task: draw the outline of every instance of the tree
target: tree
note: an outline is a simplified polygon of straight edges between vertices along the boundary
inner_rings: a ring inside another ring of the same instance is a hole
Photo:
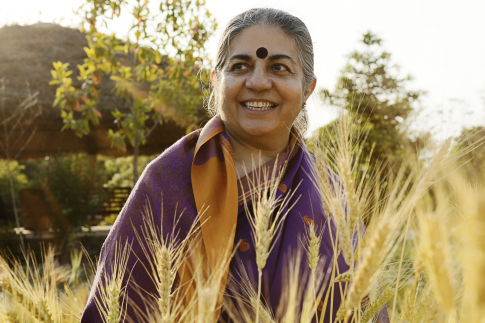
[[[365,48],[361,51],[355,50],[348,57],[348,61],[341,73],[334,92],[324,89],[320,91],[321,98],[328,104],[344,109],[355,117],[359,126],[363,132],[367,134],[367,138],[363,145],[362,156],[368,156],[372,153],[373,164],[378,161],[387,162],[387,171],[404,159],[407,144],[411,142],[406,126],[406,121],[411,115],[423,92],[407,90],[405,85],[413,79],[409,76],[402,78],[398,76],[399,69],[398,65],[391,65],[391,54],[382,49],[382,40],[372,33],[368,32],[363,35],[362,43]]]
[[[2,132],[0,136],[0,149],[2,156],[6,161],[6,172],[9,183],[11,199],[15,217],[16,227],[20,229],[20,223],[16,205],[16,196],[14,184],[14,176],[12,173],[15,163],[11,163],[17,160],[36,133],[37,128],[32,126],[35,120],[42,112],[41,107],[37,105],[37,93],[31,94],[27,83],[27,97],[17,106],[12,109],[11,107],[6,107],[5,100],[5,78],[1,78],[0,81],[0,128]],[[19,233],[22,249],[25,252],[26,251],[22,232]]]
[[[54,105],[60,107],[65,124],[64,129],[74,130],[78,136],[86,135],[90,130],[90,124],[97,125],[102,114],[96,107],[99,101],[98,85],[102,82],[114,81],[116,93],[130,105],[129,111],[112,111],[119,129],[108,133],[114,146],[125,149],[127,139],[134,148],[133,174],[135,182],[138,177],[137,161],[139,148],[158,124],[169,119],[190,130],[195,126],[201,114],[204,89],[197,75],[207,76],[203,71],[206,56],[204,48],[206,42],[217,26],[215,21],[204,7],[206,1],[178,0],[163,0],[158,5],[139,0],[135,1],[131,11],[128,10],[129,1],[125,0],[86,0],[77,12],[83,19],[81,30],[87,34],[88,46],[85,50],[88,56],[80,66],[78,79],[83,83],[79,89],[72,86],[72,71],[68,71],[68,65],[60,62],[54,63],[52,84],[58,85]],[[99,30],[103,28],[109,30],[114,20],[128,13],[133,19],[125,40],[121,40],[113,33],[110,37]]]

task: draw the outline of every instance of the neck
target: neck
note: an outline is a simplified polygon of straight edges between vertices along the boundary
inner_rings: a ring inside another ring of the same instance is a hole
[[[289,135],[280,137],[281,139],[270,143],[266,142],[254,144],[244,140],[242,140],[236,136],[233,136],[227,129],[226,132],[230,138],[234,154],[236,170],[236,175],[238,179],[248,174],[260,166],[275,158],[287,148],[289,140]]]

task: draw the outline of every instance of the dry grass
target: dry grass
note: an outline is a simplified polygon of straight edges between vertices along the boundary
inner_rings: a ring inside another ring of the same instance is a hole
[[[186,249],[197,250],[201,244],[197,227],[193,228],[186,239],[180,239],[173,232],[164,238],[161,226],[153,221],[149,204],[144,210],[145,225],[136,236],[148,246],[142,251],[153,261],[148,269],[158,290],[157,298],[146,300],[152,311],[142,319],[147,322],[217,322],[217,305],[222,298],[223,310],[236,322],[322,322],[326,319],[356,323],[377,322],[377,314],[387,305],[390,321],[415,323],[434,322],[485,322],[485,187],[467,183],[452,166],[458,157],[448,140],[439,146],[427,148],[427,160],[412,158],[393,178],[381,176],[378,165],[369,165],[367,155],[361,158],[359,145],[365,136],[352,127],[353,120],[343,116],[335,130],[336,144],[315,148],[316,163],[312,176],[321,196],[327,216],[335,223],[334,260],[342,253],[351,270],[340,273],[336,264],[332,264],[331,282],[327,290],[318,290],[324,275],[317,270],[324,257],[318,253],[322,235],[311,225],[301,240],[301,251],[293,254],[290,264],[285,273],[288,284],[284,285],[280,307],[271,309],[261,298],[261,274],[272,247],[273,239],[286,215],[282,210],[291,208],[289,196],[283,200],[276,200],[276,191],[281,173],[278,169],[269,174],[263,170],[253,178],[252,187],[271,180],[276,183],[264,189],[261,195],[252,197],[254,217],[251,222],[257,253],[259,277],[257,289],[243,270],[238,277],[229,277],[232,298],[224,297],[221,282],[227,263],[209,273],[203,257],[196,251],[189,254],[193,279],[185,283],[186,288],[172,290],[177,272],[187,261]],[[55,263],[53,250],[47,249],[42,264],[36,264],[31,255],[25,255],[25,265],[14,259],[0,258],[0,322],[77,322],[88,297],[89,284],[79,281],[81,254],[72,254],[72,268],[61,267]],[[124,268],[130,249],[128,245],[120,245],[114,273],[105,285],[97,302],[106,322],[119,322],[126,306],[121,278],[130,273]],[[333,303],[334,291],[344,299],[336,317],[316,309]],[[302,263],[308,264],[306,272],[301,272]],[[309,281],[312,288],[300,288]],[[332,178],[331,168],[340,179]],[[367,225],[364,235],[363,222]]]

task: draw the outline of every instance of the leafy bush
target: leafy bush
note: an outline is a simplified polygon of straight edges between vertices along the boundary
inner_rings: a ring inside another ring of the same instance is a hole
[[[134,182],[133,173],[133,156],[114,158],[107,157],[103,156],[98,156],[98,169],[103,172],[107,182],[103,182],[103,186],[107,188],[124,187],[133,187]],[[138,169],[143,172],[144,168],[158,155],[151,156],[138,156]]]
[[[106,178],[102,169],[98,170],[96,166],[96,161],[88,159],[91,158],[84,154],[60,154],[54,157],[47,157],[40,162],[30,163],[30,175],[34,186],[41,188],[44,181],[53,193],[57,202],[61,208],[63,214],[67,219],[71,227],[75,228],[87,224],[88,216],[95,214],[98,206],[104,195],[101,189],[102,185]]]
[[[7,160],[0,160],[0,226],[6,225],[9,221],[14,222],[13,208],[11,196],[10,186],[7,169]],[[10,161],[10,170],[12,177],[16,201],[18,202],[18,190],[29,187],[31,185],[28,178],[24,172],[25,168],[25,165],[20,164],[16,161]]]

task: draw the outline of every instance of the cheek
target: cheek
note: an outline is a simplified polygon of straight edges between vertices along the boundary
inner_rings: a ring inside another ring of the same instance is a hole
[[[234,112],[234,103],[237,97],[238,92],[236,83],[232,78],[222,77],[217,93],[217,103],[218,111],[225,122],[232,118],[236,117]]]
[[[241,81],[233,78],[226,78],[222,80],[220,86],[218,102],[218,106],[223,110],[232,110],[236,107],[238,102],[238,98],[240,94],[241,86]]]
[[[284,81],[279,84],[279,91],[282,95],[285,101],[291,104],[292,108],[296,107],[300,108],[302,104],[303,100],[303,87],[300,80],[289,79]]]
[[[224,79],[222,85],[222,93],[224,97],[228,100],[233,100],[237,95],[239,91],[241,81],[240,81],[235,78],[230,78],[230,77]]]

